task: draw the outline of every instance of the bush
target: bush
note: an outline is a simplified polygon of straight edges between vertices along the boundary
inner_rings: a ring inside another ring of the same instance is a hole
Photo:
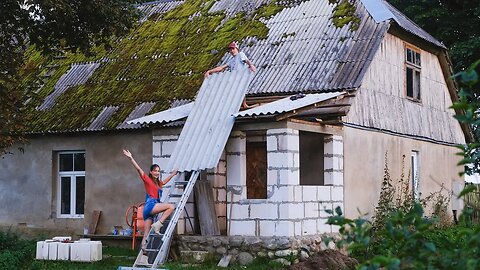
[[[34,243],[21,239],[18,235],[7,232],[0,231],[0,269],[14,269],[18,268],[23,269],[26,262],[30,262],[33,258],[32,250],[34,250]]]

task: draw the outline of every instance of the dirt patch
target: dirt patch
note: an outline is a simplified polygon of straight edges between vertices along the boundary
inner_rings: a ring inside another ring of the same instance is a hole
[[[330,250],[321,251],[312,255],[306,261],[298,263],[287,268],[287,270],[336,270],[355,269],[355,267],[358,263],[356,259],[351,258],[343,254],[338,251],[328,249]]]

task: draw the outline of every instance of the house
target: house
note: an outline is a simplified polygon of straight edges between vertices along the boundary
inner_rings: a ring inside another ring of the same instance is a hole
[[[358,211],[372,214],[380,192],[386,152],[392,176],[400,175],[403,156],[412,179],[413,192],[420,197],[438,190],[442,184],[449,189],[461,182],[455,146],[470,139],[469,130],[452,117],[455,113],[450,107],[456,99],[456,90],[445,46],[383,0],[357,0],[355,6],[360,23],[355,31],[347,25],[340,28],[333,26],[330,16],[334,7],[326,0],[292,1],[205,0],[175,1],[162,0],[138,6],[145,16],[129,36],[118,40],[112,51],[96,48],[97,56],[61,53],[52,59],[43,58],[32,48],[28,53],[27,66],[42,69],[43,84],[31,112],[29,143],[24,146],[24,152],[4,156],[0,161],[0,203],[0,225],[26,228],[32,230],[81,233],[90,220],[90,214],[95,210],[103,211],[96,233],[106,234],[116,225],[124,225],[126,207],[144,201],[144,190],[135,171],[121,153],[121,148],[128,147],[145,170],[153,162],[165,169],[174,150],[185,117],[190,113],[191,104],[202,82],[204,71],[229,59],[225,48],[231,40],[238,40],[242,49],[257,66],[257,71],[247,90],[246,103],[261,105],[236,114],[235,125],[216,167],[205,171],[204,178],[211,184],[219,228],[223,235],[253,237],[283,237],[288,240],[335,232],[336,228],[325,224],[327,216],[324,210],[340,206],[348,217],[357,217]],[[178,234],[191,232],[193,227],[185,220],[178,225]],[[193,197],[186,209],[190,216],[196,216]],[[275,242],[280,250],[285,245]]]

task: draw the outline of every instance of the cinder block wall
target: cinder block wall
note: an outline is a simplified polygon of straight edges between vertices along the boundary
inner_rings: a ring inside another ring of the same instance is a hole
[[[246,172],[246,135],[242,132],[232,133],[226,148],[227,174],[227,225],[229,225],[229,235],[258,236],[301,236],[335,232],[337,229],[325,223],[328,216],[324,210],[333,209],[339,206],[343,209],[343,142],[341,136],[326,136],[324,148],[324,163],[325,168],[324,172],[325,186],[300,186],[300,169],[299,134],[298,130],[288,129],[273,129],[266,132],[267,147],[267,200],[247,199]]]
[[[224,233],[226,232],[226,157],[224,152],[217,167],[207,171],[207,180],[209,180],[212,187],[212,191],[215,201],[215,208],[220,231]],[[161,169],[161,174],[162,180],[172,172],[167,172],[163,170],[167,165],[177,142],[179,135],[159,135],[153,137],[153,162],[159,165]],[[194,196],[191,195],[185,207],[186,211],[190,217],[190,221],[187,220],[187,215],[184,211],[178,222],[177,233],[180,234],[192,233],[196,225],[195,220],[196,212],[194,202]],[[171,182],[164,187],[162,200],[166,200],[168,195],[170,192],[181,193],[182,191],[174,187],[173,182]],[[189,180],[184,178],[183,174],[179,174],[180,180]]]

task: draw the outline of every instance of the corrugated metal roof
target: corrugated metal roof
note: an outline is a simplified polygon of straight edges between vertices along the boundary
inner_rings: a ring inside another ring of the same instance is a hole
[[[128,121],[126,122],[129,124],[155,124],[166,123],[178,120],[187,117],[192,110],[194,106],[194,101],[186,104],[171,108],[167,110],[163,111],[150,115]]]
[[[89,127],[84,130],[89,131],[102,130],[104,126],[113,114],[118,110],[118,106],[110,106],[103,108],[103,109],[99,114],[92,122]]]
[[[359,87],[364,75],[390,26],[396,23],[405,30],[439,46],[440,43],[383,0],[356,0],[357,13],[361,22],[357,31],[350,31],[348,25],[341,28],[334,27],[330,18],[334,7],[326,0],[285,0],[274,3],[286,7],[271,18],[260,18],[269,29],[267,38],[260,40],[252,36],[241,41],[241,50],[247,54],[257,67],[257,71],[246,92],[251,96],[284,95],[301,92],[305,93],[338,92]],[[107,106],[120,106],[116,113],[126,113],[125,110],[131,110],[129,117],[138,114],[136,105],[142,102],[156,102],[155,111],[166,109],[171,99],[191,98],[199,85],[199,71],[187,65],[195,65],[194,61],[181,68],[191,72],[175,74],[173,66],[163,61],[168,53],[162,51],[164,45],[162,39],[171,28],[173,32],[184,27],[183,12],[175,13],[165,22],[159,23],[167,12],[186,2],[166,0],[142,4],[137,7],[145,14],[142,20],[149,18],[153,21],[144,24],[133,30],[131,35],[123,39],[123,45],[129,49],[124,51],[119,47],[103,57],[103,63],[75,64],[57,81],[51,94],[38,106],[38,110],[55,109],[52,114],[37,112],[32,130],[40,132],[57,131],[75,131],[91,124],[91,114]],[[209,12],[225,12],[225,18],[218,27],[230,17],[240,12],[252,14],[262,5],[271,2],[270,0],[217,0],[213,4]],[[75,108],[69,104],[55,104],[55,100],[71,86],[85,83],[95,70],[95,78],[83,88],[70,96],[75,97],[87,97],[76,104]],[[185,46],[180,46],[175,49],[175,55],[184,55],[193,59],[198,56],[204,58],[204,53]],[[74,111],[67,124],[59,128],[55,121],[59,114],[67,110]],[[126,126],[120,117],[111,117],[116,121],[109,123],[112,128],[133,128],[141,125]],[[163,70],[163,65],[172,71],[156,77],[152,70]],[[231,57],[227,52],[220,63],[225,63]],[[196,12],[193,16],[205,16],[203,12]],[[219,33],[211,32],[213,39]],[[143,54],[139,59],[137,54],[140,50]],[[173,82],[175,89],[167,88]],[[255,17],[244,20],[259,20]],[[54,82],[47,82],[50,87]]]
[[[248,117],[264,115],[281,113],[288,112],[308,106],[345,94],[345,92],[335,92],[333,93],[324,93],[308,94],[302,97],[297,95],[295,95],[288,97],[269,103],[250,109],[243,111],[234,114],[235,117]]]
[[[165,13],[183,3],[185,1],[167,0],[162,0],[158,1],[155,1],[138,5],[137,8],[141,11],[142,17],[139,21],[140,22],[144,22],[152,15]]]
[[[188,117],[180,135],[175,148],[170,158],[166,171],[170,171],[176,168],[180,171],[202,170],[216,167],[234,124],[235,120],[234,113],[238,112],[242,102],[248,85],[254,74],[244,67],[232,72],[226,72],[214,74],[205,79],[196,98],[192,111]]]
[[[243,50],[259,68],[257,73],[249,88],[248,93],[253,95],[260,94],[306,92],[318,92],[347,89],[358,87],[365,71],[388,27],[388,22],[376,24],[362,5],[357,5],[357,12],[362,22],[357,31],[351,32],[348,26],[338,28],[333,25],[330,18],[334,6],[327,1],[307,1],[290,8],[286,8],[265,22],[270,29],[267,39],[258,41],[250,40],[244,43],[255,43],[251,46],[244,46]]]
[[[42,105],[40,105],[37,109],[41,111],[51,108],[55,103],[56,98],[66,91],[70,87],[71,87],[83,84],[90,78],[95,70],[101,65],[98,61],[93,63],[81,64],[73,64],[69,70],[64,74],[60,78],[57,82],[52,93],[46,97]]]
[[[136,119],[146,115],[155,105],[157,103],[153,102],[145,102],[136,106],[134,109],[125,120],[125,121],[116,127],[119,129],[126,129],[137,128],[141,127],[140,123],[134,124],[128,124],[127,122],[130,120]]]
[[[425,31],[403,14],[395,8],[389,3],[383,0],[361,0],[367,10],[377,23],[393,19],[400,27],[409,32],[421,38],[442,48],[446,49],[446,47],[439,41]]]

